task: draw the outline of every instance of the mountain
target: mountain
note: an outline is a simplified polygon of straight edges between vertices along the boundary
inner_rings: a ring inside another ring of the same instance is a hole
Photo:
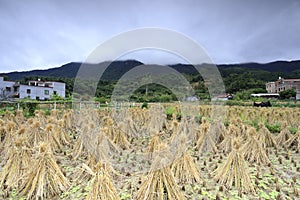
[[[105,80],[117,80],[125,73],[131,69],[139,65],[143,65],[143,63],[135,60],[126,60],[124,61],[104,62],[97,64],[91,64],[85,63],[73,62],[63,65],[60,67],[52,68],[44,70],[36,70],[21,72],[16,72],[4,73],[0,74],[2,76],[7,76],[9,80],[24,80],[25,77],[45,77],[68,78],[72,78],[76,77],[77,73],[81,66],[86,67],[91,74],[98,73],[99,70],[103,69],[110,63],[107,69],[103,74],[102,79]],[[275,77],[282,74],[290,77],[299,78],[300,68],[300,61],[278,61],[274,62],[262,64],[258,63],[227,64],[216,65],[220,71],[222,76],[227,76],[231,74],[241,74],[247,72],[265,74],[273,74]],[[192,67],[194,66],[187,64],[177,64],[173,65],[170,65],[170,67],[182,73],[187,74],[194,74],[198,72]]]
[[[272,72],[290,72],[295,71],[300,69],[300,60],[296,61],[277,61],[263,64],[257,63],[248,63],[236,64],[222,65],[218,65],[219,68],[234,68],[238,67],[241,68],[254,69],[258,69],[267,71]]]
[[[68,78],[72,78],[76,77],[77,73],[81,66],[87,67],[89,72],[94,73],[92,72],[96,72],[105,67],[110,63],[108,62],[104,62],[97,64],[82,63],[76,62],[72,62],[61,66],[61,67],[52,68],[44,70],[36,70],[21,72],[16,72],[4,73],[0,74],[0,75],[5,76],[7,76],[9,80],[22,80],[26,77],[51,77]],[[121,75],[122,74],[136,66],[144,64],[140,62],[133,60],[127,60],[125,61],[117,61],[111,62],[107,69],[103,75],[104,79],[109,80],[113,80],[117,77],[120,77]]]

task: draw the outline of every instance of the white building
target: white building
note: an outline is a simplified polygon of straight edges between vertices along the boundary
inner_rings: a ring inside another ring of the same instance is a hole
[[[0,77],[0,91],[2,91],[2,96],[11,98],[28,98],[38,100],[46,100],[50,99],[52,95],[58,95],[62,97],[63,98],[65,98],[65,83],[55,82],[45,82],[38,80],[40,81],[29,81],[29,85],[22,85],[17,82],[5,81],[4,81],[3,77]]]
[[[300,91],[298,89],[296,92],[296,100],[300,100]]]
[[[14,87],[16,83],[17,82],[8,81],[4,81],[4,78],[2,77],[0,77],[0,100],[7,99],[13,96],[17,89],[17,88]]]
[[[276,99],[280,97],[281,96],[277,93],[259,93],[257,94],[251,94],[252,97],[259,97],[271,99]]]

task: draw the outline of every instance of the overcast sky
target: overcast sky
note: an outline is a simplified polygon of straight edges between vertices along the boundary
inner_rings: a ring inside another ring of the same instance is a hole
[[[84,61],[89,54],[101,43],[122,32],[144,27],[157,27],[171,29],[189,36],[205,49],[207,53],[215,63],[266,62],[277,60],[287,60],[300,59],[300,0],[165,0],[101,0],[97,1],[57,0],[0,0],[0,72],[5,72],[19,70],[41,69],[59,66],[72,61]],[[164,52],[154,51],[142,51],[126,55],[123,59],[132,58],[147,63],[163,64],[181,62],[179,58]]]

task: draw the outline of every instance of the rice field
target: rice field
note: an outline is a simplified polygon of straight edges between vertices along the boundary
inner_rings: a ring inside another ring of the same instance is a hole
[[[177,104],[158,105],[152,104],[147,110],[137,107],[118,110],[112,109],[53,110],[48,114],[39,110],[35,111],[34,117],[26,118],[21,109],[15,113],[7,112],[0,120],[0,199],[96,199],[105,200],[132,199],[143,200],[220,199],[299,199],[300,183],[300,108],[262,108],[227,106],[224,115],[211,118],[212,107],[208,105],[190,107],[190,112],[184,113]]]

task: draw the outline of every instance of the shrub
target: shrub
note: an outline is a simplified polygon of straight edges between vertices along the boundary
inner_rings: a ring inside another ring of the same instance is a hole
[[[168,107],[166,109],[167,120],[168,118],[169,120],[172,119],[172,115],[175,114],[176,114],[177,119],[180,120],[181,118],[181,113],[177,111],[176,107],[172,106]]]
[[[279,133],[281,130],[281,125],[279,124],[271,124],[265,123],[266,128],[272,133]]]
[[[195,116],[195,121],[200,124],[202,119],[202,115],[199,115]]]
[[[296,97],[296,93],[295,89],[291,88],[293,89],[288,89],[284,91],[279,92],[280,98],[281,99],[289,99],[294,98]]]
[[[296,127],[290,127],[289,130],[292,134],[296,134],[298,130]]]
[[[146,108],[144,109],[148,109],[148,103],[146,102],[144,102],[141,107],[142,109]]]

